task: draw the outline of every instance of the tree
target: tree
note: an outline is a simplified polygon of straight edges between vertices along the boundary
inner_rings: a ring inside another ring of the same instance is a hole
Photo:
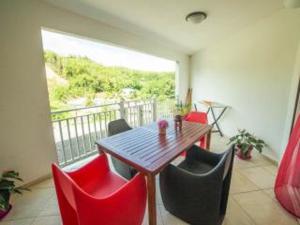
[[[120,67],[107,67],[93,61],[86,57],[72,56],[60,56],[55,53],[50,51],[45,51],[45,61],[57,74],[67,80],[68,84],[67,86],[58,86],[50,90],[50,98],[51,108],[66,104],[69,99],[80,97],[87,97],[89,104],[93,104],[93,99],[96,94],[102,93],[108,96],[118,97],[122,91],[127,88],[133,89],[134,93],[133,97],[141,99],[154,98],[164,99],[175,98],[175,72],[149,72],[141,71]]]

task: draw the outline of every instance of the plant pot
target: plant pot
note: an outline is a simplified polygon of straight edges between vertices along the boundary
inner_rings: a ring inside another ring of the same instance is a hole
[[[12,206],[10,203],[9,206],[7,210],[1,210],[0,208],[0,221],[9,213],[12,207]]]
[[[253,146],[250,146],[248,150],[247,152],[246,150],[245,154],[237,145],[236,147],[236,154],[240,159],[245,160],[250,160],[252,157],[251,152],[252,154]]]
[[[166,135],[166,128],[159,128],[159,134],[162,135]]]

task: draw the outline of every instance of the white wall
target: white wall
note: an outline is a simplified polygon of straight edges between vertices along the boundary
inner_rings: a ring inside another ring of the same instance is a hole
[[[291,88],[294,88],[294,67],[298,45],[300,38],[300,10],[282,10],[277,13],[243,29],[243,30],[227,39],[193,55],[191,65],[191,84],[194,91],[193,100],[207,99],[223,103],[232,107],[227,111],[221,122],[221,126],[226,135],[230,136],[234,134],[238,128],[245,128],[263,139],[269,144],[270,148],[273,152],[267,150],[265,153],[270,154],[279,159],[282,153],[284,144],[287,138],[286,133],[289,114],[288,114],[291,98]]]
[[[49,173],[51,162],[56,161],[56,155],[50,117],[50,113],[44,64],[41,34],[41,28],[44,27],[94,39],[102,40],[111,43],[177,61],[180,65],[179,77],[180,85],[177,89],[183,97],[189,84],[188,68],[188,57],[181,53],[168,48],[160,43],[154,42],[149,39],[122,31],[87,18],[54,7],[43,2],[32,0],[23,1],[15,0],[1,0],[0,5],[0,25],[1,29],[0,42],[0,126],[0,172],[5,169],[14,169],[20,172],[26,182],[30,182]]]

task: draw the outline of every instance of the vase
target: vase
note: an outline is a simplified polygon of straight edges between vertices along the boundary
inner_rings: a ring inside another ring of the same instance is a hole
[[[166,128],[159,128],[159,134],[162,135],[166,135]]]
[[[252,157],[251,152],[252,154],[253,146],[250,146],[247,152],[246,150],[246,153],[243,153],[243,152],[237,145],[236,148],[236,154],[238,157],[239,158],[243,160],[250,160]]]
[[[9,213],[12,207],[12,206],[10,203],[9,206],[7,210],[1,210],[0,208],[0,221]]]

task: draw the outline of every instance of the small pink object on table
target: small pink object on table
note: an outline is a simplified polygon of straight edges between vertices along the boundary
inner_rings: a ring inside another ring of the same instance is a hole
[[[161,120],[158,122],[159,134],[164,135],[166,134],[166,129],[167,129],[169,125],[167,120]]]

